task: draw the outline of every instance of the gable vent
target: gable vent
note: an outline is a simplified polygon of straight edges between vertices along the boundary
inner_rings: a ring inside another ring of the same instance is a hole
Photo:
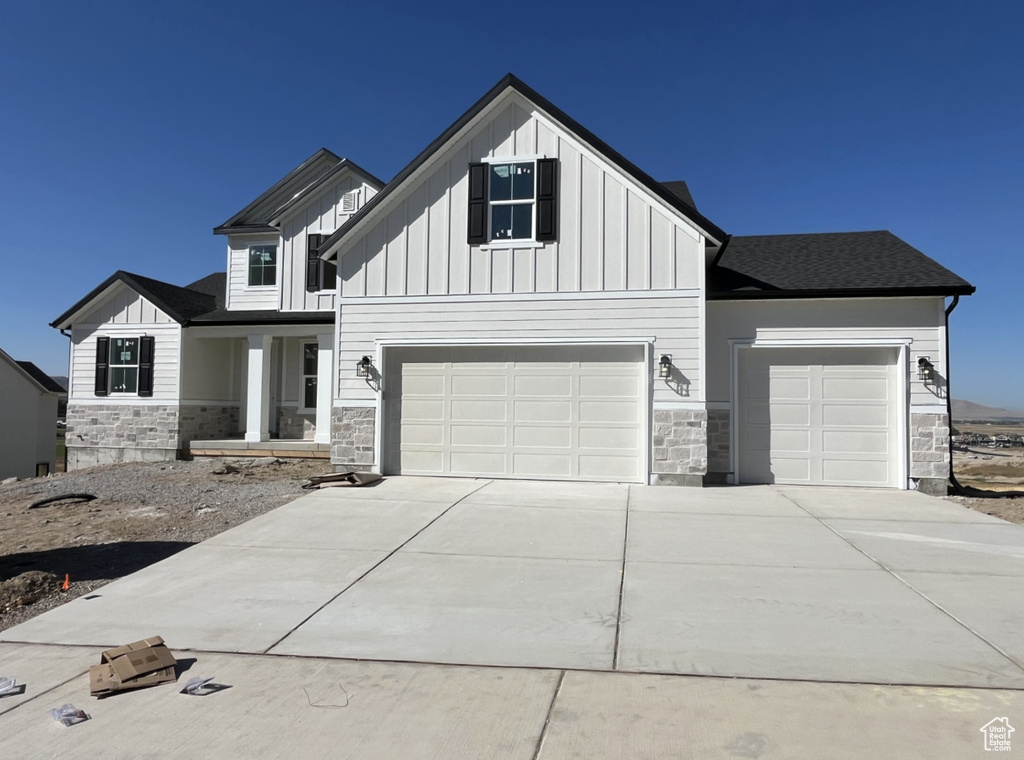
[[[353,190],[344,194],[341,199],[341,213],[353,213],[357,210],[359,190]]]

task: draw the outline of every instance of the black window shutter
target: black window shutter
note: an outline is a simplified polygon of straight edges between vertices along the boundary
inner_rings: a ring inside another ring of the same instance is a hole
[[[319,255],[318,254],[322,239],[322,235],[317,233],[307,235],[306,284],[307,291],[313,292],[321,289],[321,282],[320,275],[321,271]]]
[[[545,242],[557,240],[558,211],[557,207],[558,185],[558,159],[538,159],[537,164],[537,220],[536,241]]]
[[[95,384],[94,391],[96,396],[108,396],[109,350],[109,337],[98,337],[96,347],[95,380]]]
[[[482,244],[487,243],[488,227],[487,221],[488,199],[487,187],[488,175],[488,165],[481,163],[470,164],[469,172],[468,240],[468,244]]]
[[[335,261],[325,261],[321,260],[322,268],[322,290],[332,290],[336,289],[337,283],[337,265]]]
[[[142,336],[140,339],[140,348],[138,378],[138,395],[141,397],[151,397],[153,393],[154,336]]]

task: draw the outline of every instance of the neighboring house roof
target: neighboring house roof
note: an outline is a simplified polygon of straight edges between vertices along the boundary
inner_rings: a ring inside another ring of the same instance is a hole
[[[31,362],[16,360],[16,363],[39,385],[44,388],[47,392],[59,394],[66,394],[68,390],[44,372]]]
[[[285,213],[343,170],[348,169],[363,176],[378,188],[386,184],[350,160],[338,156],[326,148],[322,148],[240,211],[222,224],[214,228],[214,234],[265,232],[275,233],[279,231],[272,225]]]
[[[925,295],[970,295],[975,289],[972,285],[888,231],[804,234],[732,237],[708,271],[708,298],[721,300],[807,297]]]
[[[332,253],[331,249],[378,207],[385,203],[415,172],[493,102],[509,89],[514,90],[559,122],[578,138],[671,207],[676,210],[721,244],[726,237],[726,233],[696,210],[692,205],[674,191],[655,180],[549,101],[512,74],[508,74],[463,115],[432,142],[389,183],[322,244],[321,249],[328,259]]]
[[[666,189],[691,207],[696,210],[696,205],[686,182],[681,180],[677,181],[670,181],[659,183]]]
[[[5,361],[13,368],[15,372],[23,376],[27,382],[33,385],[42,393],[63,394],[67,391],[32,363],[27,361],[16,361],[0,348],[0,361]]]
[[[119,270],[50,324],[54,327],[67,327],[74,316],[102,295],[114,284],[122,282],[150,301],[182,326],[206,324],[229,325],[262,324],[287,324],[304,323],[317,324],[334,321],[334,312],[280,312],[276,310],[228,311],[224,305],[226,274],[222,272],[214,273],[184,287],[175,285]]]

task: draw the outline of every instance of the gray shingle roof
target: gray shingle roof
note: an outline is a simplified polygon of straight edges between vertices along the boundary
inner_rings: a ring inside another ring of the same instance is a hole
[[[694,201],[691,193],[686,182],[681,181],[669,181],[659,183],[666,189],[696,211],[697,207]]]
[[[67,390],[48,375],[31,362],[16,360],[16,363],[37,383],[47,391],[53,393],[62,394],[66,394]]]
[[[975,292],[972,285],[888,231],[754,236],[733,236],[724,251],[708,272],[708,299],[819,297],[842,295],[965,295]]]

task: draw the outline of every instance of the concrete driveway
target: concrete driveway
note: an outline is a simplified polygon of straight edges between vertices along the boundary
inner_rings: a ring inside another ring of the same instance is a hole
[[[705,489],[393,477],[372,488],[324,490],[312,494],[0,635],[3,641],[107,646],[158,633],[178,649],[358,659],[866,683],[1024,688],[1024,596],[1018,592],[1024,571],[1024,528],[914,492],[764,487]]]

